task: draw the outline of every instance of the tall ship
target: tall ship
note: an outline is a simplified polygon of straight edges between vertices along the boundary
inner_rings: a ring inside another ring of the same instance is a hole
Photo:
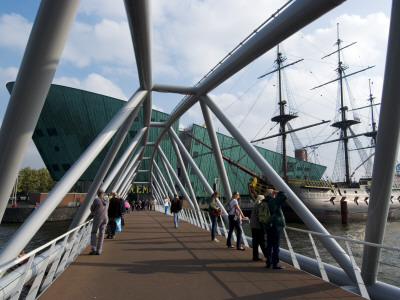
[[[277,150],[281,154],[279,163],[275,163],[274,168],[313,214],[321,221],[330,222],[341,222],[345,224],[352,221],[361,221],[366,219],[370,197],[370,185],[372,177],[372,164],[377,133],[373,107],[375,106],[370,84],[369,105],[357,108],[351,103],[347,105],[345,99],[345,86],[349,86],[347,82],[348,77],[367,70],[374,67],[368,67],[350,74],[346,74],[347,67],[342,61],[342,50],[356,43],[342,47],[338,29],[338,35],[336,44],[337,50],[323,57],[324,58],[337,54],[337,78],[314,88],[317,89],[327,84],[338,83],[338,113],[334,121],[323,121],[298,128],[293,128],[290,122],[298,117],[298,113],[292,109],[287,111],[287,102],[284,98],[282,89],[282,73],[284,69],[303,60],[299,60],[284,66],[285,59],[278,46],[274,70],[258,77],[262,78],[273,73],[277,73],[278,114],[272,117],[271,121],[279,127],[279,133],[251,141],[254,143],[278,137]],[[288,163],[287,146],[287,141],[289,134],[294,145],[295,151],[295,158],[299,161],[308,161],[308,148],[314,148],[327,144],[338,143],[338,148],[332,180],[322,180],[322,175],[318,178],[310,178],[310,172],[303,172],[303,176],[293,176],[293,168],[296,168],[296,163]],[[274,187],[262,174],[258,173],[225,154],[222,147],[222,156],[229,164],[241,170],[250,176],[248,187],[250,197],[254,200],[258,194],[264,194],[268,188]],[[339,135],[338,138],[303,147],[295,132],[312,127],[321,125],[329,122],[334,129],[334,133]],[[392,190],[391,200],[388,218],[400,218],[400,181],[395,178]],[[370,131],[362,133],[356,133],[352,127],[362,122],[357,113],[358,109],[370,109],[372,127]],[[352,170],[350,162],[350,152],[357,152],[362,162]],[[285,209],[285,214],[289,220],[298,220],[296,214],[288,205]],[[355,172],[364,169],[364,175],[357,181],[353,180]],[[359,138],[364,136],[369,139],[370,143],[367,147],[363,146]],[[210,148],[204,141],[192,135],[190,136],[203,146]],[[354,142],[355,148],[350,149],[350,142]],[[366,153],[369,148],[370,153]]]
[[[282,97],[282,84],[281,75],[282,69],[290,65],[283,66],[284,58],[278,49],[276,63],[277,68],[274,72],[278,73],[279,114],[270,120],[279,124],[279,136],[281,136],[282,170],[283,178],[303,202],[318,219],[328,221],[341,220],[342,223],[346,223],[350,220],[365,220],[367,215],[370,196],[370,185],[372,178],[373,159],[377,133],[373,107],[375,106],[370,83],[369,106],[355,108],[349,95],[349,105],[345,101],[345,86],[349,87],[347,78],[358,73],[363,72],[374,67],[370,66],[346,75],[347,66],[342,62],[342,50],[353,45],[342,46],[342,42],[339,37],[339,25],[338,23],[336,50],[321,59],[337,54],[337,78],[314,88],[317,89],[331,83],[338,83],[338,113],[331,125],[339,135],[339,138],[326,141],[301,148],[300,142],[295,143],[296,157],[301,157],[306,160],[308,155],[306,149],[332,143],[338,143],[338,147],[332,181],[289,178],[287,174],[286,149],[287,134],[291,134],[294,141],[298,140],[294,132],[330,121],[325,121],[294,130],[290,125],[290,121],[297,118],[297,114],[284,111],[286,102]],[[400,218],[400,182],[395,178],[392,190],[389,218]],[[358,109],[370,109],[372,127],[369,132],[355,133],[352,127],[362,122],[357,113]],[[254,179],[249,185],[249,192],[253,197],[269,183]],[[350,164],[350,151],[357,152],[362,162],[352,170]],[[365,169],[364,175],[357,181],[352,179],[356,171],[361,168]],[[362,135],[371,139],[368,146],[364,147],[359,139]],[[349,149],[350,141],[354,141],[354,149]],[[372,150],[368,155],[367,149]],[[350,109],[351,104],[354,108]]]

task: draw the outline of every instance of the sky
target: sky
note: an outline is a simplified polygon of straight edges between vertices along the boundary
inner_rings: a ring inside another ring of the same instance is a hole
[[[318,89],[312,88],[336,78],[337,56],[322,57],[336,50],[338,27],[343,46],[356,42],[344,51],[342,58],[349,74],[370,66],[376,67],[348,78],[354,108],[368,105],[370,79],[375,103],[380,103],[383,81],[391,5],[389,0],[375,1],[349,0],[281,43],[280,49],[287,59],[283,64],[289,64],[303,58],[303,61],[285,69],[284,98],[288,102],[286,110],[299,115],[290,125],[295,128],[331,119],[331,124],[314,127],[310,130],[298,132],[297,137],[303,147],[339,137],[330,126],[337,116],[337,84],[333,83]],[[159,83],[193,86],[230,51],[286,2],[275,0],[197,0],[153,0],[151,6],[153,81]],[[118,0],[82,0],[61,58],[53,83],[90,91],[126,100],[138,89],[138,79],[132,43],[123,2]],[[262,75],[273,70],[276,57],[276,49],[272,49],[208,94],[250,140],[278,133],[278,128],[270,119],[278,113],[277,80],[273,75],[258,79]],[[2,0],[0,6],[0,121],[4,116],[9,98],[5,85],[16,78],[30,32],[40,1],[36,0]],[[327,166],[326,178],[330,179],[334,168],[337,143],[319,147],[308,154],[310,160]],[[182,99],[180,95],[153,93],[153,108],[169,114]],[[32,141],[21,167],[42,168],[44,164]],[[204,123],[199,104],[195,106],[180,119],[181,127]],[[356,111],[364,122],[354,127],[356,133],[369,131],[371,124],[370,111],[365,109]],[[277,147],[277,139],[270,139],[256,145],[275,151]],[[220,133],[228,134],[224,127],[215,119],[215,127]],[[352,168],[356,168],[362,160],[358,157],[351,160]],[[294,146],[288,143],[288,154],[294,156]],[[370,141],[360,139],[365,147]],[[379,114],[379,106],[375,106],[375,113]],[[361,169],[355,176],[361,176]]]

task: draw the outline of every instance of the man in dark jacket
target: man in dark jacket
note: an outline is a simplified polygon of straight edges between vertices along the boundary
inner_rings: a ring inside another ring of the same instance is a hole
[[[120,201],[120,199],[115,192],[112,192],[112,197],[110,200],[110,202],[108,210],[108,216],[109,220],[108,225],[108,233],[107,238],[109,238],[114,239],[117,225],[116,222],[122,215],[121,199]]]
[[[182,200],[176,195],[174,195],[174,197],[171,203],[171,211],[173,215],[174,219],[174,225],[176,229],[178,227],[179,219],[179,213],[182,208]]]
[[[266,267],[269,269],[272,263],[273,269],[284,269],[284,266],[278,265],[279,259],[279,251],[280,235],[281,231],[285,226],[285,219],[283,213],[281,209],[281,205],[287,200],[287,196],[284,192],[271,189],[268,189],[266,197],[262,202],[267,201],[271,215],[265,229],[266,229],[267,238],[266,253]]]

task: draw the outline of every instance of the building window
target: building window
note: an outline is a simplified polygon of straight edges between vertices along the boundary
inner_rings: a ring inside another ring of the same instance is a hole
[[[63,169],[66,171],[68,171],[71,166],[69,165],[71,164],[62,164]]]
[[[58,134],[56,128],[47,128],[47,132],[49,136],[57,136]]]
[[[154,122],[155,120],[155,118],[151,118],[151,121]]]
[[[34,132],[34,133],[36,136],[37,137],[43,137],[44,135],[42,130],[40,129],[36,129]]]
[[[138,131],[130,131],[129,134],[130,134],[130,138],[134,138],[136,136],[137,132]]]
[[[58,146],[54,146],[54,150],[57,152],[61,151],[60,150]]]
[[[134,121],[137,122],[139,119],[137,116]]]
[[[59,171],[59,168],[57,164],[52,164],[52,169],[55,171]]]
[[[179,178],[181,175],[181,168],[177,168],[177,174]]]

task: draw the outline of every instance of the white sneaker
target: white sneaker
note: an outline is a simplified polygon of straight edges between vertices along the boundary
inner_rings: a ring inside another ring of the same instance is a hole
[[[218,243],[219,241],[219,240],[215,238],[213,241],[214,242]]]

